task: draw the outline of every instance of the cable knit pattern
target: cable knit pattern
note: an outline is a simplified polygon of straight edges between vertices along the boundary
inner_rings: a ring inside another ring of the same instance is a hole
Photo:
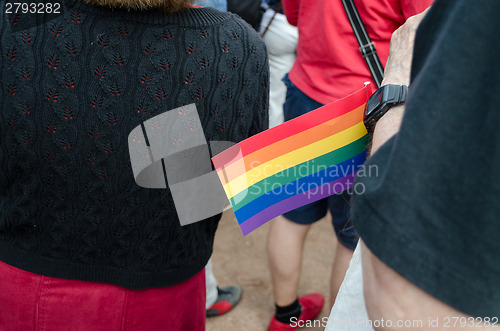
[[[169,189],[158,190],[141,188],[135,184],[128,154],[127,138],[130,131],[144,121],[165,111],[195,102],[208,141],[222,140],[236,142],[267,128],[268,76],[266,51],[262,42],[247,24],[233,14],[218,12],[209,8],[194,8],[170,16],[155,12],[124,12],[92,7],[82,3],[69,1],[64,4],[63,14],[49,19],[27,14],[7,15],[1,20],[0,167],[0,260],[28,271],[49,276],[112,283],[134,289],[172,285],[190,278],[204,267],[211,253],[214,235],[220,216],[181,228]],[[23,27],[23,20],[36,19],[37,23]]]

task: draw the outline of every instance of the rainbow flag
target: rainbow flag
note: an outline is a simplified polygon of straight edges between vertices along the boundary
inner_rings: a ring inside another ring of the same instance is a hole
[[[371,87],[367,84],[364,88],[347,97],[327,105],[251,137],[235,145],[212,158],[216,170],[244,236],[277,216],[299,207],[345,190],[353,186],[356,173],[366,158],[367,132],[363,122],[365,104],[371,94]]]

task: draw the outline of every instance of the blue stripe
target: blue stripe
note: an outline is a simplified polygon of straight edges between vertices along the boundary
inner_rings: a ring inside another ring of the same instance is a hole
[[[277,187],[235,211],[235,215],[240,225],[245,221],[261,211],[281,201],[296,195],[319,187],[325,184],[346,176],[357,171],[366,159],[366,150],[350,159],[318,172],[298,179],[285,185]],[[270,182],[268,185],[272,186],[274,184]]]

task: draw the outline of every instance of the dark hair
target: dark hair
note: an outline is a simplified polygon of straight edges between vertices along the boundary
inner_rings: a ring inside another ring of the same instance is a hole
[[[106,7],[111,8],[116,8],[128,10],[143,10],[158,9],[164,11],[168,13],[173,13],[187,8],[189,4],[193,3],[194,0],[83,0],[85,3],[93,5]]]

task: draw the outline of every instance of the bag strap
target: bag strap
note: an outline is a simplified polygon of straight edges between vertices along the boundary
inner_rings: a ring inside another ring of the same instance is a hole
[[[281,10],[282,6],[281,0],[277,5],[275,9],[274,13],[267,25],[263,32],[261,33],[261,37],[262,39],[265,35],[278,12]]]
[[[383,77],[384,68],[377,54],[375,46],[368,34],[355,5],[353,0],[342,0],[342,2],[359,45],[359,49],[369,68],[377,87],[380,87]]]

